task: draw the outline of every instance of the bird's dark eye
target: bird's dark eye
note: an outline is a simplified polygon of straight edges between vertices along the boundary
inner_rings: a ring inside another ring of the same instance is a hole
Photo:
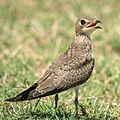
[[[79,21],[81,22],[81,25],[83,25],[87,22],[84,20]]]

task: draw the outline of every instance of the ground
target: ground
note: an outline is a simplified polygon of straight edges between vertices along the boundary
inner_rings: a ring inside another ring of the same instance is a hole
[[[28,0],[1,0],[0,3],[0,119],[3,120],[47,120],[112,120],[120,120],[120,53],[120,0],[70,0],[35,0],[37,1],[32,0],[26,1]],[[20,92],[24,90],[29,86],[39,79],[53,60],[67,49],[70,44],[75,36],[74,25],[78,17],[85,16],[97,18],[103,22],[103,29],[95,32],[92,36],[93,48],[94,54],[96,61],[95,67],[92,75],[90,79],[84,84],[80,86],[79,99],[79,104],[83,106],[83,110],[79,105],[79,113],[78,117],[75,116],[74,105],[74,89],[64,92],[60,94],[59,106],[58,109],[54,109],[54,96],[48,97],[41,99],[38,103],[38,99],[30,101],[14,103],[9,103],[4,101],[5,98],[12,97],[16,95]],[[84,110],[85,113],[81,112]]]

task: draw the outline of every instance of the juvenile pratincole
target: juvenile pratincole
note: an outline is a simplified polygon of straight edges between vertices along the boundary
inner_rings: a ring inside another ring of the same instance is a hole
[[[78,19],[75,25],[75,30],[76,34],[72,43],[66,51],[61,55],[50,65],[48,69],[40,79],[33,85],[24,91],[19,94],[15,97],[4,100],[7,101],[14,102],[28,100],[44,97],[55,94],[55,107],[57,107],[58,99],[58,93],[59,93],[70,88],[76,87],[75,88],[75,104],[76,112],[78,112],[78,86],[86,82],[89,78],[93,70],[94,64],[94,59],[92,51],[92,44],[90,36],[92,32],[96,30],[97,29],[101,29],[101,27],[96,24],[101,23],[101,21],[93,19],[87,18],[81,18],[79,19]]]

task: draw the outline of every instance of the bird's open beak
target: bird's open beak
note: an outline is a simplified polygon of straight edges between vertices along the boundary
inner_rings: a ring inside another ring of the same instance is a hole
[[[93,27],[101,29],[103,28],[99,26],[95,26],[99,23],[103,23],[101,21],[97,20],[93,22],[87,25],[89,26],[86,27],[90,28],[88,27]]]

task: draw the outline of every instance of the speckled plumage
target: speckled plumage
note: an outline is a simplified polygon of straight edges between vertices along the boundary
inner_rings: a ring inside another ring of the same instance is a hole
[[[6,99],[6,101],[22,101],[27,100],[44,97],[49,95],[56,94],[67,89],[75,87],[84,83],[87,81],[91,74],[94,66],[94,59],[92,51],[92,43],[90,38],[90,34],[98,28],[102,28],[98,26],[96,26],[97,23],[101,23],[100,22],[99,20],[83,18],[82,19],[78,19],[75,26],[76,34],[76,35],[72,43],[68,49],[53,62],[45,73],[40,79],[39,81],[38,81],[32,86],[15,97],[14,98]],[[78,95],[78,88],[76,91],[76,95],[75,99],[76,111],[78,108],[77,109]],[[56,105],[57,107],[58,96],[59,95],[55,96]]]

